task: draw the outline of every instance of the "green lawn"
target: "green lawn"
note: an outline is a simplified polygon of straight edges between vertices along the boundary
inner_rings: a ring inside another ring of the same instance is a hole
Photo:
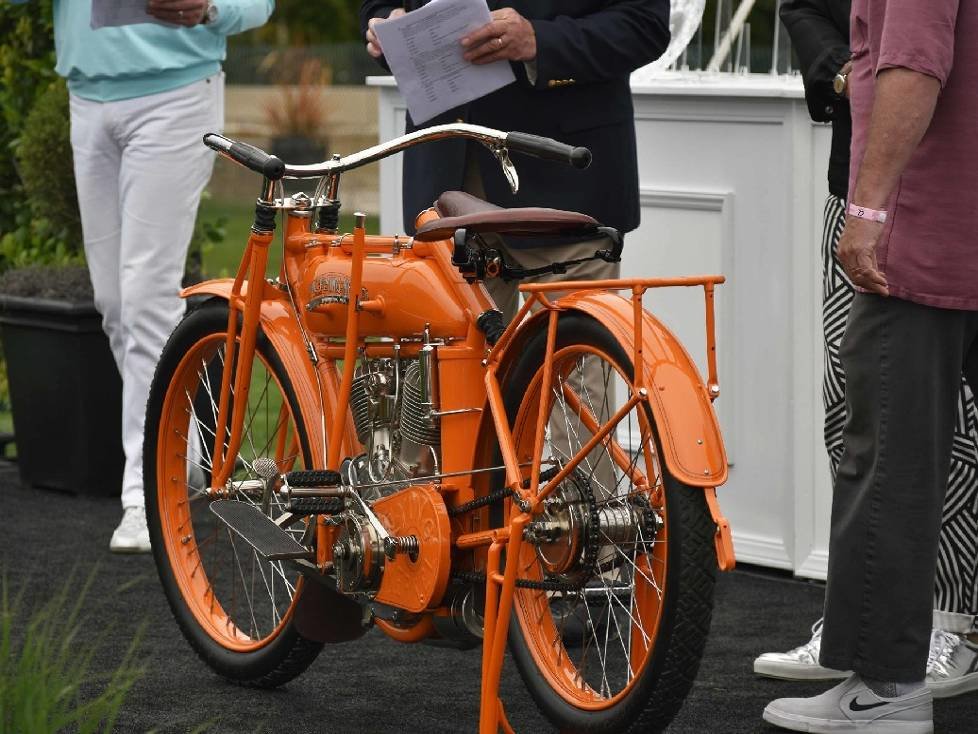
[[[247,242],[254,214],[254,203],[246,200],[223,200],[212,197],[202,200],[198,217],[204,221],[214,222],[221,218],[225,219],[225,239],[222,243],[205,245],[203,257],[203,273],[209,277],[231,277],[235,275]],[[270,250],[269,257],[269,273],[277,272],[281,262],[281,240],[277,239]],[[350,232],[353,228],[353,214],[341,214],[340,223],[340,232]],[[367,216],[367,231],[373,233],[377,231],[379,219],[375,216]],[[281,228],[281,216],[277,224]]]

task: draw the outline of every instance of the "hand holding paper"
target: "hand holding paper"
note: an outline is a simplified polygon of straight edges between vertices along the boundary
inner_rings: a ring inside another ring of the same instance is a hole
[[[208,4],[207,0],[149,0],[147,10],[154,18],[171,24],[191,27],[197,25],[203,21],[206,13]]]
[[[386,18],[373,18],[369,20],[366,36],[368,54],[374,58],[380,58],[383,54],[383,49],[377,37],[374,29],[377,23],[396,18],[404,15],[407,12],[401,8],[397,8]]]
[[[372,29],[407,103],[412,119],[417,123],[422,123],[443,112],[484,96],[515,81],[515,77],[508,63],[501,60],[475,65],[464,58],[463,38],[493,21],[485,0],[434,0],[421,8],[399,17],[376,23]]]
[[[519,13],[510,7],[492,11],[490,23],[476,30],[462,39],[462,44],[466,51],[463,58],[476,64],[483,64],[501,60],[524,62],[534,61],[537,55],[535,31],[531,23]]]

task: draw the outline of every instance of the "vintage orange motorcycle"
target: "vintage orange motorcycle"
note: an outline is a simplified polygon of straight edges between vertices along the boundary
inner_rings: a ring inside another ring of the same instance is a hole
[[[488,235],[563,235],[607,242],[593,257],[618,261],[621,235],[582,214],[546,209],[502,209],[460,192],[447,192],[418,217],[416,236],[367,236],[359,213],[352,234],[338,233],[340,174],[427,141],[456,137],[485,145],[496,155],[515,192],[518,182],[510,151],[586,167],[591,153],[547,139],[460,123],[429,128],[346,157],[306,166],[288,165],[254,147],[211,133],[204,143],[263,177],[252,230],[236,278],[205,282],[184,291],[198,302],[172,334],[159,362],[147,408],[144,475],[148,520],[156,563],[170,606],[182,632],[201,658],[220,675],[258,688],[278,686],[303,673],[327,643],[354,640],[374,625],[395,640],[482,648],[480,732],[512,731],[498,692],[507,647],[535,702],[556,728],[579,732],[659,731],[674,717],[693,683],[709,629],[716,570],[734,567],[730,530],[718,507],[715,489],[727,478],[727,461],[712,402],[719,394],[714,343],[714,290],[722,276],[528,284],[521,287],[526,303],[508,326],[485,291],[484,280],[536,275],[507,263]],[[683,344],[641,304],[644,292],[670,286],[704,288],[708,375],[705,384]],[[266,275],[278,211],[284,212],[283,261],[275,278]],[[318,179],[314,194],[286,193],[281,179]],[[571,263],[554,263],[546,272],[559,273]]]

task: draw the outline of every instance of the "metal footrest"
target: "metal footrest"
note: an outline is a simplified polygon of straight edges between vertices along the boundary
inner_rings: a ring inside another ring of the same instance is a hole
[[[211,511],[261,555],[268,560],[281,560],[311,557],[311,552],[298,543],[293,536],[278,526],[256,506],[245,502],[230,500],[217,500],[210,504]]]
[[[300,515],[304,516],[322,514],[326,515],[337,514],[344,510],[344,500],[339,497],[305,497],[301,498],[294,498],[290,501],[289,508],[289,512],[295,515]]]
[[[289,472],[285,476],[285,481],[290,487],[297,488],[310,488],[333,487],[339,486],[341,482],[341,478],[338,472],[327,470],[302,470]]]

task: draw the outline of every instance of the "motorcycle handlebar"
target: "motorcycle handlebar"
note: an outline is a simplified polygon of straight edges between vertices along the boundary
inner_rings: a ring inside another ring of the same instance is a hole
[[[509,132],[506,137],[506,146],[509,150],[523,153],[543,159],[566,163],[578,169],[586,169],[592,161],[592,154],[588,148],[571,146],[552,139],[521,132]]]
[[[425,128],[342,158],[336,158],[313,165],[291,165],[248,144],[232,140],[216,133],[208,133],[203,138],[205,145],[272,181],[288,178],[310,178],[339,173],[354,169],[425,142],[448,138],[467,138],[475,140],[494,150],[500,147],[545,159],[564,163],[579,169],[587,168],[591,164],[592,154],[587,148],[570,146],[552,139],[520,132],[507,133],[466,123],[456,123]]]
[[[235,141],[213,133],[204,134],[203,141],[205,145],[272,181],[280,180],[285,175],[286,167],[282,160],[246,143]]]

